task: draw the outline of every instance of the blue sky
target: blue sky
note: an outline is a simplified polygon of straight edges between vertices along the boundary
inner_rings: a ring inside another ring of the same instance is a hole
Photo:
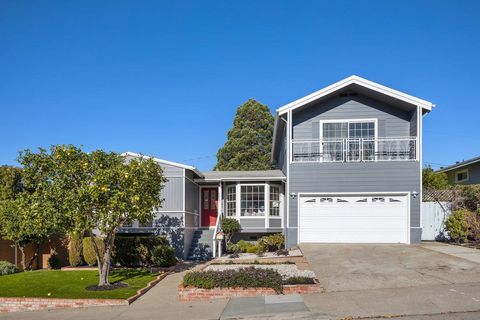
[[[1,125],[0,164],[14,164],[19,149],[70,143],[83,146],[88,150],[133,151],[194,165],[205,171],[214,166],[217,149],[223,145],[237,106],[251,97],[269,106],[272,110],[352,74],[358,75],[433,102],[438,107],[424,118],[424,160],[436,167],[480,155],[479,130],[480,107],[477,96],[480,86],[480,1],[159,1],[4,1],[0,2],[0,93]]]

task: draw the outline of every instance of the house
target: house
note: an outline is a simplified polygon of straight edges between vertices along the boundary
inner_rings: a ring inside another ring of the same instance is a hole
[[[471,159],[458,162],[450,166],[441,169],[436,172],[441,172],[446,173],[448,178],[449,184],[480,184],[480,157],[476,157]]]
[[[421,239],[421,204],[422,118],[435,106],[429,102],[356,76],[352,76],[277,109],[276,113],[271,160],[274,170],[258,171],[200,172],[191,166],[155,159],[163,167],[168,180],[163,194],[165,202],[154,224],[146,226],[134,225],[124,228],[122,232],[153,232],[167,234],[175,245],[180,257],[193,258],[210,254],[214,236],[224,216],[239,219],[242,229],[239,238],[254,240],[265,234],[283,232],[288,247],[303,243],[418,243]],[[128,152],[127,156],[139,156]]]

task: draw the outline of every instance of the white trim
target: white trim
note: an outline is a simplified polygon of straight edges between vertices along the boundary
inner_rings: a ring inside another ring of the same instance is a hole
[[[373,90],[380,93],[422,108],[431,111],[435,105],[430,102],[407,94],[382,85],[368,80],[355,75],[348,77],[313,93],[285,105],[277,109],[277,113],[280,115],[305,105],[309,103],[348,86],[354,84]]]
[[[207,179],[195,179],[196,182],[205,182],[205,183],[209,182],[218,183],[222,181],[226,182],[245,181],[282,181],[286,180],[286,177],[235,177],[229,178],[231,177],[227,178]]]
[[[465,182],[469,181],[469,169],[467,168],[462,170],[456,171],[454,171],[455,179],[455,183],[458,183]],[[467,175],[466,179],[458,180],[458,174],[462,174],[460,173],[466,173]]]
[[[183,195],[182,199],[183,211],[183,217],[184,225],[186,222],[185,212],[186,208],[186,180],[185,182],[186,174],[186,170],[187,169],[183,168],[182,177],[183,175],[182,187],[182,191]]]
[[[411,244],[410,216],[411,212],[411,191],[387,192],[381,191],[379,192],[299,192],[297,195],[297,217],[298,215],[297,224],[298,222],[297,231],[297,244],[299,244],[300,231],[301,231],[299,227],[300,223],[300,197],[312,196],[331,195],[364,195],[368,196],[375,195],[399,195],[406,196],[407,200],[406,220],[406,244]]]
[[[148,156],[132,152],[125,152],[120,155],[125,156],[130,156],[139,158],[150,159],[154,160],[155,162],[162,163],[168,165],[177,167],[194,171],[199,176],[203,177],[203,174],[196,168],[192,166],[187,165],[166,160]]]

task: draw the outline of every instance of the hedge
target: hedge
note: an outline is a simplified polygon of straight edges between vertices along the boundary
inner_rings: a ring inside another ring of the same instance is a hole
[[[96,256],[95,251],[92,240],[90,237],[86,237],[84,238],[83,239],[83,257],[85,261],[89,266],[93,266],[97,264]],[[102,257],[105,250],[103,240],[97,237],[94,237],[95,241],[100,252],[100,254]]]
[[[168,242],[165,237],[159,236],[129,236],[116,236],[114,243],[114,249],[112,257],[113,265],[128,267],[140,267],[152,265],[152,252],[155,247],[160,246],[166,246]]]
[[[186,287],[190,286],[199,288],[210,289],[218,287],[219,288],[232,288],[236,287],[249,288],[257,288],[264,287],[273,289],[278,293],[283,293],[283,286],[282,276],[276,271],[272,269],[263,269],[251,267],[236,270],[212,271],[195,271],[187,273],[184,277],[183,284]]]
[[[82,238],[80,234],[78,233],[72,233],[69,238],[68,250],[69,264],[70,266],[75,267],[76,267],[82,264]]]

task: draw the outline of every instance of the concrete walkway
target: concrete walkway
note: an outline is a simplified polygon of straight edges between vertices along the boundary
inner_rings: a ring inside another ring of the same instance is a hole
[[[424,248],[435,251],[441,253],[460,258],[476,263],[480,263],[480,250],[477,249],[464,247],[456,245],[452,245],[443,243],[435,242],[424,242],[420,245]]]

